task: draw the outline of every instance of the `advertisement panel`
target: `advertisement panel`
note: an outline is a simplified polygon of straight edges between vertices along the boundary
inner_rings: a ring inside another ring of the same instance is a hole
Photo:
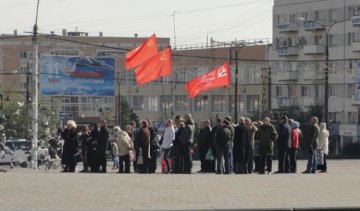
[[[42,95],[51,96],[85,95],[86,96],[114,96],[115,90],[115,58],[102,58],[80,57],[52,56],[43,56],[40,60],[40,91]]]

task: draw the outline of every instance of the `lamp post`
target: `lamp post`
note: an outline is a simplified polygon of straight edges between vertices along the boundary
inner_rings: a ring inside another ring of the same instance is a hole
[[[33,109],[32,118],[32,156],[33,168],[37,170],[37,154],[38,124],[38,79],[39,75],[38,74],[39,70],[38,57],[38,47],[37,32],[38,28],[37,24],[38,16],[39,4],[40,0],[37,1],[36,18],[35,23],[33,27],[33,40],[32,38],[33,46],[33,53],[34,63],[32,75],[33,83],[32,104],[32,111]]]
[[[229,62],[231,66],[232,60],[233,60],[232,55],[235,54],[235,78],[234,99],[234,122],[237,122],[238,120],[238,76],[239,72],[238,63],[238,56],[241,49],[246,46],[254,44],[262,44],[263,42],[262,40],[251,42],[241,42],[237,43],[237,41],[229,43],[214,41],[211,37],[211,47],[213,43],[217,43],[225,46],[229,46]]]
[[[325,93],[324,102],[324,122],[327,123],[328,123],[328,110],[329,104],[328,106],[329,92],[329,34],[331,30],[336,24],[344,22],[349,20],[350,19],[346,19],[338,21],[337,21],[331,24],[323,24],[316,21],[309,21],[302,17],[299,17],[298,20],[302,21],[305,23],[314,23],[319,25],[325,32],[325,67],[324,86],[324,95]]]

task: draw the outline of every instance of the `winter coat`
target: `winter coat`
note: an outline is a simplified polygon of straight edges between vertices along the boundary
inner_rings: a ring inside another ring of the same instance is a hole
[[[255,134],[258,129],[257,128],[255,125],[250,125],[249,129],[250,131],[250,136],[251,136],[250,140],[250,144],[248,145],[253,146],[254,146],[255,142]]]
[[[231,122],[228,127],[230,130],[232,135],[230,141],[231,142],[233,142],[235,137],[235,127]]]
[[[205,150],[207,150],[211,147],[213,142],[212,141],[211,128],[209,127],[205,127],[201,129],[198,136],[198,145],[199,149],[207,151]]]
[[[320,123],[320,129],[319,140],[319,144],[317,148],[319,150],[323,150],[325,154],[328,154],[329,152],[329,139],[328,141],[329,136],[329,132],[326,128],[326,124],[324,123]]]
[[[74,162],[74,154],[76,154],[78,152],[79,146],[77,138],[77,134],[74,127],[70,129],[65,129],[63,133],[62,132],[62,137],[64,140],[63,150],[62,157],[62,164],[69,165],[73,164]]]
[[[298,122],[294,122],[292,123],[291,140],[291,148],[296,149],[298,149],[300,147],[300,143],[301,133],[299,128],[299,124]]]
[[[123,156],[128,155],[130,150],[131,150],[133,144],[131,139],[127,132],[121,130],[115,134],[115,140],[118,146],[119,152],[118,151],[118,156]]]
[[[238,161],[243,159],[242,158],[244,157],[245,153],[245,151],[249,148],[249,144],[251,140],[251,133],[249,127],[248,127],[243,124],[239,124],[235,129],[234,147],[233,149],[234,159]]]
[[[170,149],[171,147],[172,142],[175,140],[175,131],[173,126],[169,127],[168,126],[165,130],[163,137],[163,141],[161,147],[163,149]]]
[[[288,123],[286,122],[285,122],[281,124],[280,123],[278,136],[277,143],[277,147],[280,149],[286,149],[291,147],[291,129]]]
[[[98,151],[102,151],[100,152],[106,151],[108,150],[109,142],[108,144],[109,138],[109,132],[107,128],[105,127],[101,127],[97,138],[98,147]]]
[[[319,124],[314,124],[310,126],[308,130],[309,146],[312,149],[317,149],[319,144],[319,139],[320,129],[318,125]]]
[[[256,139],[260,140],[260,146],[262,155],[273,155],[273,147],[274,143],[277,138],[277,132],[275,128],[272,124],[268,125],[266,125],[264,124],[258,128],[258,133],[256,133]]]
[[[216,138],[216,147],[220,149],[224,149],[229,147],[229,142],[230,142],[233,135],[229,126],[223,126],[225,127],[220,128],[217,133]]]
[[[147,159],[151,156],[149,155],[150,149],[149,150],[150,145],[150,131],[148,127],[142,127],[139,131],[135,139],[135,146],[137,150],[137,154],[136,155],[138,160],[139,153],[138,155],[138,152],[141,147],[143,159]]]
[[[194,122],[191,118],[189,121],[185,122],[185,126],[184,130],[181,134],[179,138],[180,138],[180,142],[183,144],[188,144],[193,143],[194,136],[195,130]]]

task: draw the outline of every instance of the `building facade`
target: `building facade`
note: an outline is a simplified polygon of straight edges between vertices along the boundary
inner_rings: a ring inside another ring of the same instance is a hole
[[[326,37],[328,33],[329,59],[328,67],[329,71],[329,93],[328,97],[329,107],[328,120],[344,123],[359,123],[359,102],[356,98],[356,92],[358,85],[356,80],[358,63],[360,52],[360,0],[320,0],[316,1],[308,0],[275,0],[273,10],[273,43],[269,50],[269,66],[271,67],[272,99],[271,107],[273,111],[290,110],[308,111],[310,107],[319,105],[323,107],[325,96],[325,75]]]

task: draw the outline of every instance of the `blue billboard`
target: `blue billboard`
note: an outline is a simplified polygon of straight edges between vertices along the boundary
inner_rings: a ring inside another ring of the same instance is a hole
[[[102,58],[80,57],[52,56],[44,56],[40,58],[40,90],[42,95],[51,96],[83,95],[90,96],[114,96],[115,92],[115,58]]]

